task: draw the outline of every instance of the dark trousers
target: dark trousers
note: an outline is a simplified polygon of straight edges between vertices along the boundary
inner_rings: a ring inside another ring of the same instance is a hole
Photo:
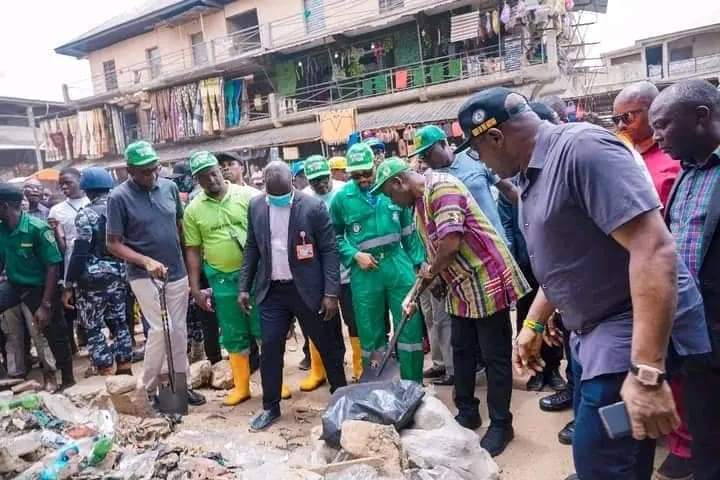
[[[512,390],[512,368],[511,364],[512,346],[512,331],[509,310],[505,309],[486,318],[472,319],[451,315],[452,325],[451,343],[453,348],[453,354],[455,374],[455,404],[461,414],[478,415],[479,400],[475,396],[475,374],[478,347],[481,349],[487,370],[487,400],[491,424],[500,426],[512,424],[510,405]]]
[[[52,300],[51,317],[49,323],[42,331],[47,340],[56,362],[56,366],[61,373],[63,383],[72,382],[73,375],[72,355],[68,336],[69,332],[62,313],[60,297],[56,294]],[[8,282],[1,282],[0,287],[0,313],[18,305],[23,302],[33,314],[42,304],[43,287],[12,285]]]
[[[720,361],[711,362],[708,356],[694,356],[685,358],[684,365],[685,378],[684,393],[686,410],[688,415],[688,425],[692,438],[692,463],[695,480],[715,480],[720,479]]]
[[[581,480],[605,480],[612,479],[635,480],[648,480],[652,477],[655,448],[655,440],[638,441],[629,436],[621,439],[613,440],[608,437],[598,412],[600,407],[621,401],[620,392],[626,373],[601,375],[581,382],[582,368],[575,356],[573,360],[573,368],[575,391],[574,395],[575,427],[572,446],[576,472]]]
[[[349,336],[352,337],[358,337],[358,333],[355,318],[355,316],[352,299],[352,292],[350,283],[341,285],[341,292],[339,302],[343,320],[347,327]]]
[[[344,359],[345,349],[341,332],[339,315],[327,322],[323,320],[319,313],[307,307],[299,294],[293,282],[272,282],[266,297],[259,306],[262,339],[261,360],[260,368],[263,391],[263,409],[278,411],[281,398],[282,376],[286,339],[290,326],[296,317],[304,331],[313,342],[320,354],[326,370],[331,392],[339,388],[347,385],[344,370]]]

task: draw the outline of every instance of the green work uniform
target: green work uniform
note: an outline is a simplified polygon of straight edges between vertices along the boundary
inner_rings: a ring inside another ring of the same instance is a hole
[[[0,223],[0,262],[4,265],[7,278],[11,284],[23,286],[43,286],[48,266],[62,262],[62,258],[53,232],[46,222],[22,212],[18,223],[15,229],[10,231],[5,224]]]
[[[247,237],[248,207],[254,191],[248,187],[229,184],[227,194],[219,201],[202,192],[195,197],[185,210],[184,219],[184,233],[186,246],[202,248],[203,257],[203,270],[212,289],[213,300],[221,331],[221,344],[230,353],[249,354],[251,338],[260,338],[257,309],[253,308],[250,315],[245,314],[239,307],[237,302],[239,273],[243,257],[243,250]]]
[[[402,301],[412,287],[415,279],[415,267],[424,262],[425,252],[415,231],[411,210],[396,205],[385,195],[377,195],[375,203],[368,192],[362,191],[355,181],[349,181],[333,198],[330,209],[337,237],[339,251],[342,263],[351,269],[351,285],[353,302],[365,366],[371,353],[386,346],[385,309],[388,304],[396,327],[402,317]],[[422,383],[423,364],[422,321],[419,314],[414,314],[400,335],[397,348],[402,378]],[[376,270],[361,270],[354,257],[359,252],[371,253],[379,265]]]

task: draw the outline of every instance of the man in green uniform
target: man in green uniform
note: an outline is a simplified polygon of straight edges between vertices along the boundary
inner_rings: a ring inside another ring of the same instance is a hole
[[[242,263],[244,246],[246,242],[248,206],[253,194],[251,187],[235,185],[225,181],[216,157],[211,152],[197,152],[190,157],[190,171],[203,189],[191,202],[186,209],[183,221],[187,263],[191,293],[199,308],[206,310],[215,310],[220,324],[222,345],[228,351],[235,387],[226,397],[223,403],[229,406],[236,405],[250,398],[249,378],[250,374],[249,358],[251,337],[260,338],[259,324],[255,308],[249,316],[241,311],[236,301],[239,269]],[[201,268],[207,277],[212,292],[202,289],[200,283]]]
[[[341,262],[350,269],[352,297],[365,366],[372,352],[384,347],[387,343],[385,323],[385,306],[389,305],[395,326],[402,317],[401,303],[413,285],[415,278],[415,268],[420,266],[425,258],[425,253],[414,229],[412,213],[409,209],[396,206],[386,195],[372,196],[370,191],[375,179],[374,157],[372,149],[367,144],[354,144],[347,153],[347,171],[352,179],[333,198],[330,209],[337,236]],[[422,383],[423,352],[422,343],[422,321],[419,314],[415,314],[405,327],[399,339],[397,348],[402,378]]]
[[[62,258],[53,232],[45,222],[29,215],[21,209],[23,194],[19,188],[8,184],[0,184],[0,270],[3,266],[8,280],[0,284],[0,313],[23,303],[33,313],[33,321],[46,337],[62,376],[61,390],[74,384],[72,359],[66,325],[64,324],[59,296],[55,290],[61,269]],[[54,379],[48,378],[46,387],[54,388]]]

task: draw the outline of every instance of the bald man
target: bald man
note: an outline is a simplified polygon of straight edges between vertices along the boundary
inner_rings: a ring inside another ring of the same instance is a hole
[[[280,417],[280,407],[283,361],[286,335],[295,317],[319,352],[325,368],[332,392],[346,384],[343,362],[345,351],[338,312],[338,298],[340,291],[339,259],[333,227],[324,201],[293,189],[290,168],[283,161],[272,161],[264,170],[265,195],[257,196],[251,200],[248,215],[247,242],[240,275],[238,301],[243,311],[250,312],[250,292],[254,282],[256,302],[260,313],[262,343],[261,358],[261,371],[263,395],[263,409],[250,423],[251,431],[265,430]]]
[[[684,366],[684,398],[687,408],[689,429],[692,436],[692,449],[691,472],[696,480],[720,479],[720,363],[720,94],[713,85],[703,80],[688,80],[675,84],[662,92],[654,101],[649,113],[650,123],[654,129],[654,139],[662,150],[682,163],[682,172],[668,200],[665,219],[674,237],[678,252],[700,289],[713,348],[712,357],[695,356],[687,359]],[[667,460],[659,470],[662,474]]]
[[[43,196],[43,184],[38,180],[34,178],[31,178],[24,183],[23,192],[28,202],[28,214],[42,220],[47,220],[49,209],[41,203]]]
[[[654,99],[658,96],[659,92],[655,85],[647,81],[643,81],[628,86],[619,93],[614,102],[612,119],[617,128],[619,136],[623,137],[629,141],[642,156],[653,180],[653,184],[664,206],[680,169],[679,163],[673,159],[659,148],[653,137],[653,132],[648,119],[648,111]]]

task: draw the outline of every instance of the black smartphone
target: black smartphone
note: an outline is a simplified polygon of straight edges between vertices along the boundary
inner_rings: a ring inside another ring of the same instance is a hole
[[[612,439],[620,439],[631,435],[631,429],[630,422],[624,400],[610,405],[599,408],[599,414],[603,423],[608,436]]]

